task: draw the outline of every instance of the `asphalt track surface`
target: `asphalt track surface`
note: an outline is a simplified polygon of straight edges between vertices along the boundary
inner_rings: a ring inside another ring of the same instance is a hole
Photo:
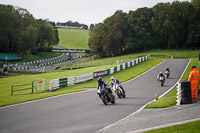
[[[105,106],[102,102],[98,97],[96,93],[96,89],[87,89],[87,91],[64,95],[31,102],[2,108],[0,108],[0,132],[5,133],[9,133],[13,132],[18,133],[71,133],[93,133],[98,131],[105,127],[118,121],[126,117],[139,109],[147,103],[151,101],[155,98],[155,94],[156,92],[159,96],[168,90],[178,81],[189,61],[188,59],[169,59],[171,60],[166,60],[158,65],[152,69],[137,77],[123,84],[123,86],[127,93],[127,98],[121,99],[116,98],[116,104],[112,105],[112,104]],[[157,75],[161,70],[163,73],[167,66],[170,68],[171,72],[170,78],[166,80],[164,87],[161,87],[159,83],[156,80]]]

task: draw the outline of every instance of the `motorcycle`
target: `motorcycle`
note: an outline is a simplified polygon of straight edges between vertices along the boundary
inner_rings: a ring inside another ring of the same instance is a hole
[[[126,95],[122,90],[122,89],[119,85],[115,83],[112,88],[115,93],[117,94],[118,98],[123,98],[121,97],[125,98],[126,96]]]
[[[170,72],[168,71],[166,71],[165,74],[167,78],[169,78]]]
[[[106,105],[110,102],[113,104],[115,104],[115,96],[108,91],[109,90],[104,87],[101,87],[101,88],[97,90],[97,92],[99,95],[99,96],[105,105]]]
[[[161,86],[164,86],[165,78],[164,76],[160,76],[159,79],[160,84],[161,82]]]

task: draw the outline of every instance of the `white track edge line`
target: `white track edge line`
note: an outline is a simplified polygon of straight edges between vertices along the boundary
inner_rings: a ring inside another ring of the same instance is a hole
[[[144,109],[145,106],[154,101],[155,101],[155,99],[147,103],[136,111],[122,119],[118,121],[103,128],[97,131],[96,133],[98,133],[102,132],[111,127],[114,126],[119,123],[129,118],[130,117],[135,115]],[[171,88],[160,96],[158,97],[160,98],[164,96],[164,94],[166,95],[168,93],[175,87],[177,83],[175,83],[175,85],[171,87]],[[183,76],[185,72],[191,61],[191,59],[190,59],[186,67],[178,81],[180,81],[180,80]],[[153,69],[161,64],[165,61],[167,60],[165,60],[163,61],[157,65],[153,67],[147,71],[145,71],[145,72],[140,75],[142,75],[147,72]],[[126,82],[129,82],[140,76],[139,74],[138,76]]]
[[[140,108],[136,111],[131,114],[120,120],[118,120],[118,121],[103,128],[95,132],[98,133],[102,132],[111,127],[127,119],[132,116],[136,115],[138,113],[142,110],[143,110],[144,107],[151,102],[153,101],[151,101],[149,102]],[[161,64],[167,60],[165,60],[155,66],[151,68],[143,73],[130,80],[123,83],[123,84],[131,81],[134,80],[144,74],[148,72]]]
[[[64,94],[55,96],[47,97],[42,99],[34,100],[26,102],[15,104],[2,107],[0,107],[0,110],[6,108],[12,107],[25,104],[36,102],[49,99],[63,96],[67,95],[78,94],[76,93],[81,93],[93,90],[94,88],[90,89],[89,89],[85,91],[76,92],[72,93]],[[163,61],[157,65],[148,70],[141,74],[132,79],[122,83],[123,84],[131,81],[137,78],[145,73],[149,71],[155,67],[159,65],[163,62],[166,60]]]
[[[48,97],[42,99],[34,100],[22,103],[10,105],[2,107],[0,107],[0,110],[3,109],[11,107],[13,107],[25,104],[32,103],[36,102],[50,99],[54,98],[68,95],[72,95],[80,93],[83,93],[94,90],[92,89],[86,89],[88,90],[82,91],[71,93],[63,94],[54,96]]]

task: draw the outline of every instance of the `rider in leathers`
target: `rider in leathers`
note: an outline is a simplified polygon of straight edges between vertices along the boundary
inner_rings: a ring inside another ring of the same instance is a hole
[[[165,81],[165,77],[163,73],[161,72],[160,72],[157,77],[157,80],[160,81],[160,77],[163,77]]]
[[[98,79],[97,87],[97,91],[99,88],[100,90],[103,85],[104,85],[105,89],[107,89],[112,95],[112,91],[106,81],[104,80],[100,77]],[[98,94],[100,98],[100,94],[98,92]]]
[[[114,78],[115,77],[111,77],[111,86],[112,88],[115,83],[119,85],[121,88],[124,94],[125,92],[125,91],[121,84],[119,80]]]

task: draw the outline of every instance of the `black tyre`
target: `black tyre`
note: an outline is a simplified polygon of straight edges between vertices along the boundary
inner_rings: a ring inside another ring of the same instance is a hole
[[[121,94],[120,90],[117,90],[117,94],[118,98],[121,98]]]
[[[191,91],[191,87],[181,87],[181,91],[186,92],[187,92]]]
[[[113,96],[111,103],[114,104],[115,104],[115,96]]]
[[[192,98],[182,98],[181,101],[182,104],[188,104],[192,103]]]
[[[182,93],[181,96],[183,98],[190,98],[191,97],[191,93]]]
[[[126,96],[126,93],[123,93],[123,98],[127,97]]]
[[[186,88],[191,87],[191,83],[188,81],[184,81],[182,82],[181,83],[181,88],[185,88],[186,86]]]
[[[104,95],[102,95],[101,98],[104,104],[107,105],[108,103],[107,97]]]

